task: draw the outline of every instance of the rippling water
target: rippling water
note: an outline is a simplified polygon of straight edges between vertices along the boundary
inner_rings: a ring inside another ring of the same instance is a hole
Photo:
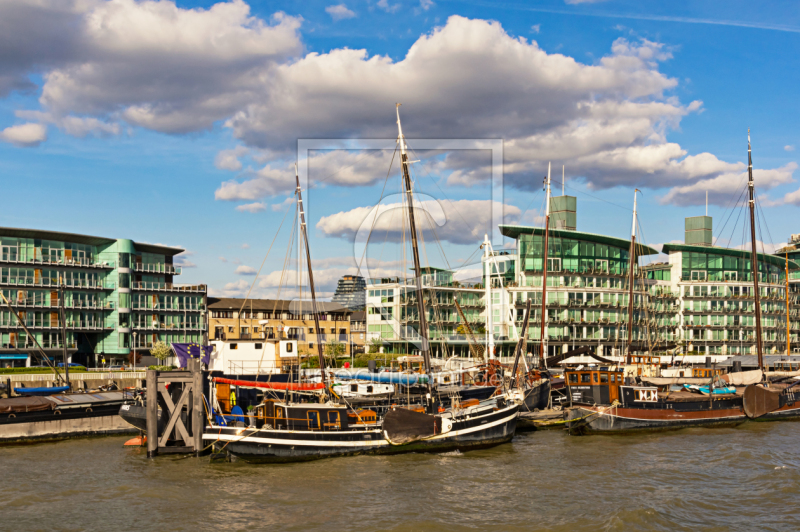
[[[153,530],[166,531],[209,529],[252,530],[438,530],[657,531],[800,530],[800,423],[779,423],[747,423],[735,429],[692,429],[662,434],[572,437],[560,432],[541,432],[518,435],[511,444],[484,451],[430,455],[419,454],[388,457],[354,457],[286,465],[210,464],[207,459],[163,457],[149,461],[141,449],[122,448],[125,437],[76,440],[62,443],[0,448],[0,530]]]

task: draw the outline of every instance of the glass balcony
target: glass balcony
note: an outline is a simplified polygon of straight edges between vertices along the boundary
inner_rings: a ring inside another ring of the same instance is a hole
[[[166,274],[173,275],[181,275],[181,268],[169,264],[153,263],[146,264],[142,263],[137,263],[133,265],[133,270],[137,272]]]
[[[207,285],[189,285],[169,283],[153,282],[136,282],[132,284],[132,289],[138,291],[153,291],[176,292],[186,292],[205,293],[207,290]]]

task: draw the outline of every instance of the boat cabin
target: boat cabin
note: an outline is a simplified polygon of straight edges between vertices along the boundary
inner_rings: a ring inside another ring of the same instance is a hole
[[[419,355],[407,355],[396,358],[396,361],[392,361],[390,365],[392,371],[409,371],[415,373],[425,373],[424,362],[423,356]]]
[[[220,371],[224,374],[233,375],[277,374],[285,372],[287,367],[298,364],[297,340],[268,340],[259,339],[257,340],[221,340],[209,342],[213,349],[210,356],[209,371]]]
[[[710,378],[714,376],[720,376],[725,372],[722,368],[699,367],[692,367],[692,377],[701,378]]]
[[[346,406],[318,404],[291,404],[269,400],[254,409],[254,413],[257,421],[257,426],[262,427],[266,425],[280,429],[310,431],[321,431],[344,430],[348,429],[348,410]]]
[[[390,395],[394,393],[395,389],[394,385],[390,384],[367,382],[345,382],[340,385],[336,383],[334,390],[340,395],[344,397],[378,397]]]
[[[608,404],[620,399],[620,387],[623,383],[624,370],[606,367],[590,366],[576,369],[565,369],[565,380],[573,403],[594,404]]]
[[[661,364],[660,360],[660,356],[642,355],[631,355],[631,365],[652,365],[657,366]]]

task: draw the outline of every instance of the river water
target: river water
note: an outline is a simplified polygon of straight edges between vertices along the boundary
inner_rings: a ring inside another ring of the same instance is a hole
[[[800,423],[748,423],[732,429],[690,429],[670,433],[612,436],[570,436],[557,430],[518,435],[512,443],[489,450],[433,455],[417,454],[386,457],[353,457],[284,465],[250,465],[242,462],[210,464],[207,458],[163,456],[149,461],[143,449],[121,447],[127,437],[112,437],[0,448],[0,529],[5,530],[233,530],[380,530],[401,531],[434,530],[661,531],[800,530]]]

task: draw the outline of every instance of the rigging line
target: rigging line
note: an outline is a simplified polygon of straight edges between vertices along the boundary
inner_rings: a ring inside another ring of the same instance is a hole
[[[286,218],[288,215],[289,209],[287,209],[285,214],[278,229],[275,234],[268,250],[264,257],[257,273],[251,285],[239,311],[240,315],[246,303],[249,298],[250,294],[256,283],[268,256],[269,256],[271,250]]]
[[[730,248],[734,242],[734,235],[740,219],[743,212],[744,212],[745,208],[744,203],[740,208],[737,203],[735,210],[738,212],[737,217],[733,225],[731,230],[731,234],[730,238],[726,247]],[[742,226],[742,231],[744,232],[747,223],[744,220]],[[722,233],[719,238],[722,238]],[[744,239],[744,235],[742,238]]]
[[[766,213],[761,205],[761,203],[758,195],[755,195],[756,202],[757,212],[759,212],[764,221],[764,226],[766,227],[767,235],[769,237],[771,245],[775,243],[770,231],[769,226],[766,220]],[[762,246],[763,244],[763,232],[762,234]]]
[[[729,200],[723,212],[723,217],[728,211],[728,209],[731,209],[731,215],[735,207],[738,203],[739,199],[737,198],[734,203],[735,191],[737,188],[741,188],[742,192],[739,196],[745,192],[747,187],[742,187],[748,174],[744,174],[741,179],[737,187],[734,188],[729,196]],[[730,213],[729,216],[730,219]]]
[[[737,217],[737,224],[738,222],[738,217],[741,213],[738,206],[741,200],[747,189],[747,187],[742,185],[741,181],[738,187],[742,190],[739,195],[736,199],[734,203],[729,203],[729,205],[723,213],[723,217],[730,207],[730,211],[727,218],[724,223],[722,229],[718,232],[718,236],[713,240],[712,245],[716,245],[716,242],[722,237],[724,230],[731,218],[734,212],[738,212]],[[731,198],[733,198],[735,194],[735,188],[734,191],[731,195]]]
[[[604,202],[619,208],[623,209],[623,210],[632,212],[632,209],[609,201],[597,196],[592,195],[585,191],[580,189],[577,189],[569,185],[564,184],[565,187],[574,191]],[[560,181],[556,179],[551,179],[551,182],[554,181],[557,183],[560,183]],[[570,182],[574,182],[574,178],[573,180]]]
[[[457,209],[452,200],[449,198],[436,181],[423,167],[422,170],[428,178],[429,177],[434,184],[439,190],[445,198],[462,219],[463,222],[469,227],[472,232],[474,232],[474,227],[470,226],[470,225],[463,216],[461,212]],[[411,151],[413,155],[419,159],[422,159],[417,154],[414,149],[406,144],[407,148]],[[411,170],[410,164],[408,169]],[[420,188],[417,192],[421,192]]]
[[[392,156],[385,180],[382,189],[380,197],[376,205],[378,206],[369,231],[362,256],[357,265],[357,271],[356,275],[360,275],[361,269],[367,250],[370,241],[371,235],[377,221],[380,211],[379,207],[384,196],[386,188],[393,164],[398,148],[396,146]]]

